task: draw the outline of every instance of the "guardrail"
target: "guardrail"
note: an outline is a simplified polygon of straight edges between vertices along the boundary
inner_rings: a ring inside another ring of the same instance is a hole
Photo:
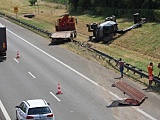
[[[0,12],[0,15],[6,17],[11,20],[15,21],[25,26],[30,28],[31,29],[36,30],[36,31],[44,34],[48,36],[49,38],[51,35],[51,33],[46,30],[41,29],[35,26],[29,24],[13,17],[11,16],[5,15],[5,14]],[[115,62],[117,65],[118,61],[118,60],[109,55],[106,54],[100,51],[90,47],[88,44],[85,44],[75,40],[71,41],[74,42],[74,43],[79,45],[83,47],[87,47],[87,49],[94,52],[99,56],[103,58],[105,58],[109,59],[108,61],[110,62],[111,60]],[[140,75],[142,77],[148,78],[148,76],[147,72],[144,71],[138,68],[127,63],[126,62],[124,67],[128,70],[126,71],[132,71],[135,75],[135,73]],[[160,78],[157,77],[159,76],[154,76],[153,80],[154,80],[155,83],[159,83],[160,85]]]
[[[41,33],[47,36],[48,37],[50,37],[52,33],[49,32],[49,31],[41,29],[35,26],[29,24],[23,21],[13,17],[0,12],[0,15],[7,18],[8,19],[9,19],[18,23],[19,24],[24,26],[28,28],[38,32],[39,33]]]
[[[118,60],[109,55],[106,54],[102,52],[91,47],[88,47],[88,45],[75,40],[73,40],[74,43],[79,45],[83,47],[87,47],[87,49],[94,52],[99,56],[102,58],[107,58],[108,60],[108,62],[113,61],[117,64],[118,62]],[[126,70],[128,71],[132,71],[134,75],[135,74],[139,74],[141,77],[142,78],[143,77],[148,78],[148,74],[145,70],[144,72],[143,70],[136,67],[127,63],[125,63],[124,68],[128,69]],[[160,84],[160,78],[158,76],[154,76],[153,80],[155,81],[153,82]]]

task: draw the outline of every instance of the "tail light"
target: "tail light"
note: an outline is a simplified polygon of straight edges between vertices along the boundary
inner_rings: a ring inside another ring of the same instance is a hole
[[[53,114],[49,114],[49,115],[46,116],[48,117],[53,117],[54,115]]]
[[[33,119],[35,117],[31,116],[27,116],[26,119]]]
[[[6,45],[3,41],[3,48],[6,48]]]

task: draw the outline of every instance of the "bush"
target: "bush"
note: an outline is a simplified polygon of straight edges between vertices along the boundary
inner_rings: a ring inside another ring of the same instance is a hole
[[[38,1],[36,0],[29,0],[29,1],[31,5],[31,6],[36,5],[34,4]]]
[[[155,21],[158,22],[160,22],[160,10],[154,10],[155,17]]]

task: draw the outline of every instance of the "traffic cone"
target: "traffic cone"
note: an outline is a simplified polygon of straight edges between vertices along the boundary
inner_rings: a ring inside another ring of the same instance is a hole
[[[15,58],[20,58],[20,55],[18,50],[17,52],[17,57]]]
[[[60,84],[58,82],[58,90],[56,94],[63,94],[61,90]]]

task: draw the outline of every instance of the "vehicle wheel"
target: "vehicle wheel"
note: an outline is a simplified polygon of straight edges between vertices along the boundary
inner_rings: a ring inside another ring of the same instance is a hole
[[[92,37],[94,36],[89,36],[89,41],[93,41]]]
[[[17,114],[17,110],[16,113],[16,120],[18,120]]]
[[[74,38],[78,37],[77,36],[77,32],[74,33]]]

